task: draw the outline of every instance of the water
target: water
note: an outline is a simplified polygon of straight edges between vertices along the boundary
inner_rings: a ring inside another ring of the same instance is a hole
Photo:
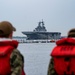
[[[26,73],[26,75],[47,75],[48,66],[50,58],[50,54],[52,50],[55,45],[55,43],[27,43],[29,44],[25,43],[27,44],[24,43],[23,44],[19,44],[18,49],[20,50],[24,57],[25,63],[24,69]]]

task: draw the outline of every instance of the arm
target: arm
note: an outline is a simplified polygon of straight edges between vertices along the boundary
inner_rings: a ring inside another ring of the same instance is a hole
[[[51,58],[49,64],[47,75],[57,75],[54,68],[54,63],[53,58]]]
[[[24,59],[20,52],[16,49],[15,49],[11,55],[10,59],[11,69],[11,75],[21,75],[22,74],[22,70],[24,63]]]

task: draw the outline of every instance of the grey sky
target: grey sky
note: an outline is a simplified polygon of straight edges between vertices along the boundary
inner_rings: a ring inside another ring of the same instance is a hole
[[[45,23],[45,24],[47,31],[54,32],[61,32],[63,36],[67,35],[68,30],[75,27],[75,0],[0,0],[0,21],[7,20],[11,22],[16,28],[18,30],[13,34],[19,36],[24,34],[20,33],[23,31],[33,31],[33,30],[38,24],[38,22],[42,20],[43,18],[43,20]]]

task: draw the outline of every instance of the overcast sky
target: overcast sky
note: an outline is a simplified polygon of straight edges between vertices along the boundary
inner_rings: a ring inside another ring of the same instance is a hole
[[[25,31],[33,31],[35,27],[36,28],[37,27],[39,20],[40,22],[43,18],[44,23],[45,21],[45,26],[47,30],[47,31],[52,32],[61,32],[61,35],[65,36],[66,35],[67,35],[68,30],[72,28],[75,28],[75,0],[0,0],[0,21],[6,20],[11,22],[16,28],[17,30],[14,34],[14,36],[17,36],[24,35],[20,32]]]

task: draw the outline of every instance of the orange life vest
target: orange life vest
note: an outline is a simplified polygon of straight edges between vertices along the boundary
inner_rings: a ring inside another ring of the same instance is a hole
[[[56,44],[56,48],[55,46],[51,54],[52,58],[53,56],[54,61],[54,65],[55,71],[56,71],[58,75],[75,75],[75,39],[71,38],[65,38],[63,39],[62,39],[56,42],[57,46]]]
[[[1,42],[0,40],[0,75],[11,75],[11,71],[10,60],[10,56],[12,52],[14,49],[15,48],[17,48],[18,42],[14,40],[15,41],[3,41]],[[24,70],[22,71],[22,75],[25,75]]]

